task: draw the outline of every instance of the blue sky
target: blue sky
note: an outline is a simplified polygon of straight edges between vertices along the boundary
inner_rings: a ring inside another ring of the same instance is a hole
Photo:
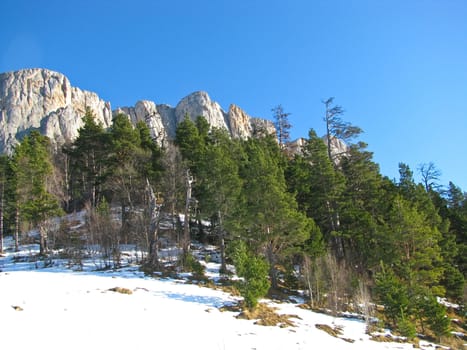
[[[2,0],[0,4],[0,72],[30,67],[42,67],[63,72],[74,86],[96,92],[115,107],[133,105],[141,98],[174,105],[187,94],[203,89],[226,110],[233,102],[253,116],[272,118],[271,109],[280,103],[291,114],[292,137],[307,136],[310,127],[323,134],[323,100],[332,96],[345,110],[344,119],[362,128],[365,132],[360,139],[368,144],[383,174],[398,179],[398,162],[407,163],[416,174],[418,164],[432,162],[442,171],[441,183],[446,185],[450,180],[467,192],[467,0],[236,0],[104,1]]]

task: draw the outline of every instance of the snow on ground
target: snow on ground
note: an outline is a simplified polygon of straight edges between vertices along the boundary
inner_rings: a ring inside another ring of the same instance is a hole
[[[284,328],[259,326],[252,321],[236,319],[237,313],[229,311],[221,312],[218,307],[235,303],[238,299],[224,292],[187,283],[182,280],[145,277],[134,265],[115,271],[92,271],[74,272],[59,264],[46,268],[31,262],[14,262],[12,253],[7,253],[0,260],[0,341],[2,349],[16,348],[25,349],[124,349],[197,349],[209,350],[230,349],[333,349],[412,349],[412,344],[382,343],[371,341],[365,333],[365,324],[359,320],[336,318],[302,309],[291,303],[282,304],[264,301],[278,308],[280,313],[298,315],[293,320],[296,326]],[[316,324],[341,325],[344,332],[343,337],[354,339],[354,344],[331,336],[315,327]],[[132,295],[110,291],[115,286],[132,290]],[[209,271],[213,269],[213,263],[208,264]],[[28,255],[33,250],[29,246]]]

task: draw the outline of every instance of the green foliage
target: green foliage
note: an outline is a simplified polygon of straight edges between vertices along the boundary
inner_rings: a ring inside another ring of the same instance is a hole
[[[417,334],[415,325],[409,318],[405,316],[403,312],[401,312],[401,314],[397,321],[397,328],[401,335],[408,338],[410,340],[414,338],[415,338],[416,334]]]
[[[239,224],[237,234],[250,242],[257,251],[264,252],[270,266],[270,275],[273,287],[277,288],[277,277],[276,264],[298,252],[311,236],[311,230],[316,228],[312,219],[308,218],[299,210],[294,196],[288,192],[284,173],[285,161],[278,145],[273,139],[266,138],[262,139],[254,139],[246,141],[244,145],[244,156],[240,165],[240,176],[243,180],[242,194],[243,206],[243,212],[238,214]],[[319,239],[316,234],[312,237]]]
[[[68,155],[69,159],[70,177],[69,181],[70,183],[69,194],[71,198],[70,209],[78,210],[88,201],[92,207],[96,206],[102,198],[104,191],[104,185],[109,175],[109,159],[111,142],[108,134],[100,123],[96,123],[94,114],[90,108],[87,108],[83,119],[83,125],[78,131],[78,136],[72,144],[64,147],[64,153]]]
[[[393,324],[397,324],[397,321],[402,314],[404,315],[408,314],[409,306],[409,296],[407,288],[403,283],[396,275],[392,269],[387,267],[381,262],[381,271],[375,275],[375,289],[376,295],[380,303],[384,305],[384,312],[386,316]]]
[[[12,166],[15,178],[17,206],[22,218],[32,223],[34,227],[38,227],[40,234],[40,250],[41,254],[47,253],[47,234],[45,225],[47,220],[62,213],[58,200],[50,191],[48,184],[53,174],[53,168],[49,151],[49,141],[47,137],[40,135],[37,131],[33,131],[23,139],[21,143],[15,148],[12,160]]]
[[[205,151],[207,135],[205,117],[198,117],[196,125],[187,115],[183,121],[177,126],[175,141],[175,143],[179,148],[184,160],[188,162],[189,167],[196,177],[200,161]]]
[[[245,305],[251,309],[255,308],[260,298],[265,296],[269,289],[270,285],[268,278],[268,264],[264,259],[249,252],[245,242],[241,241],[236,241],[231,248],[232,253],[231,257],[234,263],[238,276],[243,278],[243,280],[239,282],[239,289],[242,296],[244,297]]]
[[[286,143],[290,141],[290,133],[291,125],[288,118],[290,114],[285,112],[282,106],[280,104],[272,109],[277,138],[280,146],[283,147]]]
[[[446,309],[443,305],[438,302],[437,298],[430,294],[426,299],[425,303],[425,307],[424,314],[427,320],[428,325],[435,335],[439,337],[444,336],[450,335],[450,320],[446,313]]]
[[[184,258],[182,262],[184,271],[188,272],[192,272],[195,278],[201,278],[204,276],[205,270],[204,266],[197,260],[195,258],[192,254],[189,253],[184,256]]]

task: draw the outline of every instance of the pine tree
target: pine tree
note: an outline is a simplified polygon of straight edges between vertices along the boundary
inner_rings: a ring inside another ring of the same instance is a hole
[[[236,270],[238,276],[244,278],[238,284],[241,295],[244,297],[245,306],[250,309],[254,309],[257,305],[258,299],[265,296],[269,289],[270,285],[268,278],[268,264],[263,258],[249,251],[244,241],[236,241],[231,248],[231,256],[235,266]]]
[[[399,275],[404,277],[409,285],[425,286],[441,294],[440,283],[439,283],[443,275],[442,258],[439,243],[441,236],[438,228],[430,225],[430,221],[424,213],[419,211],[416,207],[402,198],[397,196],[393,204],[389,219],[389,225],[392,234],[390,243],[392,247],[385,247],[387,251],[392,253],[392,259],[391,263],[398,268]]]
[[[8,188],[8,176],[10,165],[10,158],[6,155],[1,155],[0,158],[0,255],[3,254],[4,244],[5,221],[6,207],[6,199]]]
[[[315,131],[311,128],[305,148],[305,160],[311,165],[308,178],[305,183],[310,187],[309,191],[310,195],[308,199],[308,216],[313,218],[321,230],[326,242],[331,245],[333,251],[340,259],[344,257],[344,248],[340,230],[340,204],[345,184],[342,174],[336,170],[327,155],[326,146],[322,139],[318,137]]]
[[[70,195],[72,203],[71,208],[75,210],[81,208],[85,203],[89,203],[94,209],[102,198],[104,189],[103,186],[108,175],[110,139],[108,135],[101,124],[96,123],[94,114],[90,108],[86,108],[86,112],[83,118],[83,126],[78,129],[78,136],[72,144],[64,148],[64,152],[69,156],[70,166]]]
[[[347,258],[352,266],[357,267],[360,272],[373,269],[378,263],[381,258],[377,240],[384,214],[388,207],[385,202],[390,195],[383,187],[383,179],[379,172],[379,166],[372,161],[372,153],[366,150],[366,144],[360,142],[349,147],[348,154],[341,159],[340,167],[345,180],[345,189],[342,196],[341,213],[341,228],[348,246]]]
[[[291,113],[286,113],[280,104],[272,109],[277,138],[280,146],[282,149],[286,143],[290,141],[290,133],[291,125],[288,119]]]
[[[375,289],[378,300],[384,307],[384,315],[391,321],[393,325],[396,325],[399,318],[409,313],[409,307],[410,303],[408,290],[404,283],[397,277],[393,270],[383,263],[381,261],[381,271],[375,275]]]
[[[270,267],[270,277],[273,288],[277,288],[277,271],[276,266],[286,257],[296,252],[310,237],[314,228],[314,222],[298,211],[298,207],[293,195],[287,192],[284,171],[285,163],[280,149],[275,141],[271,138],[248,140],[245,144],[245,159],[241,162],[240,175],[243,180],[242,196],[244,200],[244,211],[238,218],[243,222],[239,226],[242,237],[255,246],[257,250],[265,255]]]
[[[332,97],[322,102],[325,106],[325,112],[324,121],[326,125],[326,134],[327,150],[329,159],[336,165],[335,159],[341,155],[332,153],[332,147],[331,147],[333,139],[339,139],[345,142],[349,142],[350,141],[362,133],[362,130],[358,127],[353,125],[348,122],[343,121],[341,117],[344,113],[344,111],[342,107],[338,105],[333,106],[334,98]]]
[[[226,272],[225,249],[225,241],[228,229],[236,219],[235,214],[237,211],[242,183],[239,174],[239,163],[237,159],[236,151],[240,151],[238,143],[230,139],[226,131],[222,130],[214,129],[210,138],[210,142],[207,146],[206,150],[198,176],[198,180],[199,204],[201,212],[211,218],[219,238],[221,249],[221,270]]]
[[[33,131],[30,135],[26,136],[19,145],[15,148],[13,156],[13,168],[16,179],[16,195],[18,208],[22,218],[31,222],[33,226],[38,228],[40,237],[40,255],[48,254],[48,227],[47,222],[52,217],[61,214],[61,210],[57,199],[47,190],[47,184],[53,171],[51,159],[49,152],[49,141],[47,137],[40,135],[38,131]]]

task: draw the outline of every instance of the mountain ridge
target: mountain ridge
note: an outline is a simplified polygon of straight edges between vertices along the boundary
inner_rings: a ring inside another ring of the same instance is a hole
[[[197,91],[182,98],[175,107],[165,104],[158,104],[149,100],[138,100],[134,106],[111,107],[111,102],[105,101],[94,92],[83,90],[78,87],[72,86],[65,74],[44,68],[28,68],[16,71],[0,73],[0,152],[9,153],[25,134],[34,129],[49,137],[56,147],[76,139],[87,106],[92,109],[98,123],[99,121],[106,129],[111,125],[113,117],[120,112],[127,115],[133,123],[143,120],[148,126],[154,139],[161,143],[166,139],[174,139],[177,125],[188,115],[193,121],[199,116],[205,117],[211,126],[226,129],[232,137],[247,138],[262,130],[271,133],[276,132],[273,123],[265,119],[252,117],[235,104],[230,105],[228,111],[223,110],[221,106],[210,98],[207,92]]]

